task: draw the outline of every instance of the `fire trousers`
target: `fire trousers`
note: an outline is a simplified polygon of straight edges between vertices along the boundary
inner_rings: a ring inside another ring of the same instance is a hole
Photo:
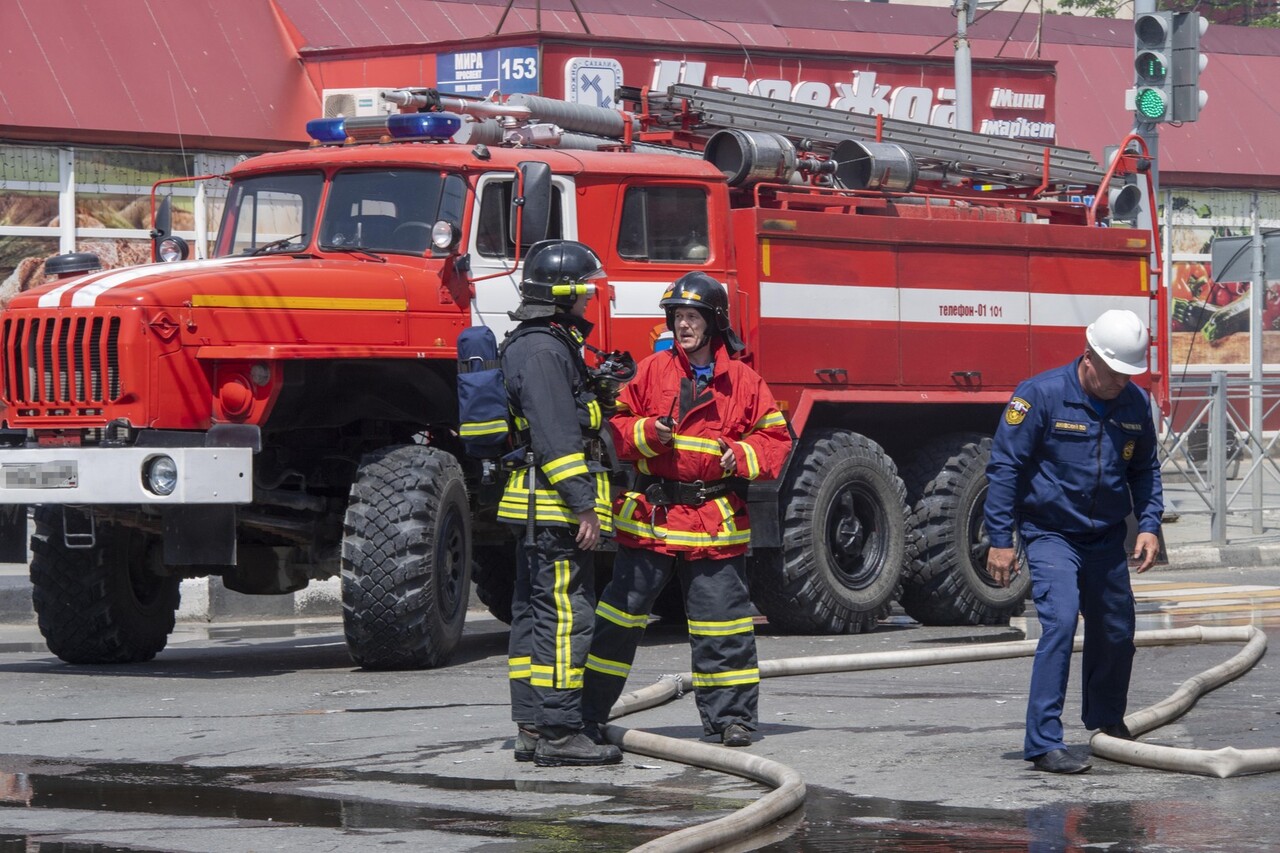
[[[674,572],[681,583],[687,615],[696,703],[707,735],[719,733],[735,722],[753,730],[756,726],[759,688],[759,676],[751,606],[742,558],[688,560],[643,549],[619,546],[612,577],[597,605],[592,649],[587,661],[583,702],[583,719],[603,723],[622,692],[655,600]]]
[[[1026,719],[1024,754],[1027,761],[1054,749],[1065,748],[1062,717],[1078,615],[1084,615],[1085,634],[1082,663],[1082,722],[1088,730],[1120,723],[1124,718],[1134,655],[1135,607],[1124,545],[1125,524],[1121,523],[1098,537],[1084,539],[1036,529],[1024,524],[1020,529],[1030,566],[1033,597],[1042,632],[1034,658]]]
[[[580,550],[575,543],[576,528],[546,527],[537,529],[534,555],[523,542],[518,547],[509,648],[509,680],[513,721],[549,728],[581,729],[582,725],[581,704],[584,666],[590,646],[594,600],[594,553]]]

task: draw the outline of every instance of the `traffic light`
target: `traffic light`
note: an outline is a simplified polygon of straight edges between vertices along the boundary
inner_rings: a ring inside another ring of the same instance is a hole
[[[1196,12],[1174,13],[1173,19],[1172,62],[1169,75],[1172,82],[1171,120],[1181,122],[1197,121],[1200,110],[1208,100],[1208,94],[1199,89],[1199,76],[1207,65],[1208,59],[1200,52],[1200,41],[1209,23]]]
[[[1172,120],[1173,80],[1170,72],[1173,59],[1174,13],[1166,11],[1138,13],[1134,19],[1136,89],[1134,107],[1140,119],[1149,122],[1166,122]]]

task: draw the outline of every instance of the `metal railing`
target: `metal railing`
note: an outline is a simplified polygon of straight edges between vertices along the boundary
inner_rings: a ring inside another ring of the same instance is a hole
[[[1222,370],[1206,376],[1181,378],[1174,381],[1170,416],[1163,417],[1161,457],[1167,505],[1173,496],[1177,514],[1209,514],[1211,545],[1228,544],[1228,517],[1247,519],[1251,534],[1280,533],[1280,516],[1273,514],[1280,509],[1280,464],[1275,457],[1280,432],[1253,431],[1250,414],[1255,400],[1259,401],[1260,423],[1270,423],[1280,405],[1280,378],[1257,380],[1230,376]]]

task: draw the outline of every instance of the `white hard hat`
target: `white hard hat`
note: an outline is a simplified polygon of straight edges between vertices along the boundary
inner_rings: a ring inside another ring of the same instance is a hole
[[[1148,370],[1149,333],[1145,324],[1136,314],[1128,310],[1112,309],[1106,311],[1087,327],[1086,338],[1089,345],[1111,369],[1121,374],[1132,375],[1142,374]]]

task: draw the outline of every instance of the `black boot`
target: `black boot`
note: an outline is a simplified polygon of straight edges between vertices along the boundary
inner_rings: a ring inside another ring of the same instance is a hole
[[[540,729],[542,735],[537,742],[533,762],[540,767],[610,765],[621,762],[621,749],[611,744],[597,745],[580,730],[562,729]]]
[[[534,760],[537,742],[542,737],[536,727],[529,723],[519,723],[514,748],[514,757],[517,762],[529,762]]]

